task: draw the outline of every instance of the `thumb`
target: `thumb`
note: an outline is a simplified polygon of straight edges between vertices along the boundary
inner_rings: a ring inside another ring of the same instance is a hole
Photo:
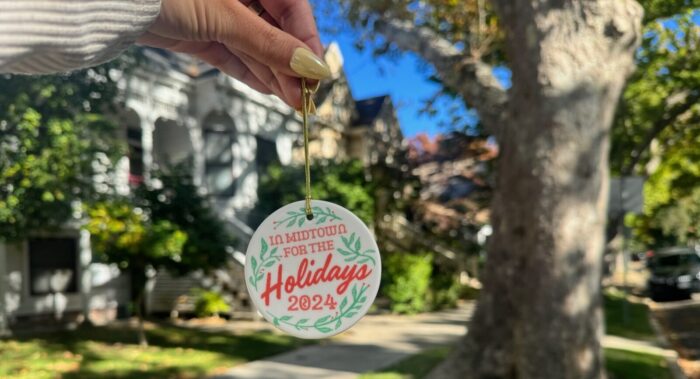
[[[295,77],[301,77],[318,80],[326,78],[331,75],[330,69],[326,63],[311,51],[307,45],[293,36],[271,25],[246,7],[238,0],[221,0],[221,4],[226,8],[226,12],[214,12],[218,17],[214,37],[217,41],[231,49],[239,50],[258,61],[268,66],[275,72]]]

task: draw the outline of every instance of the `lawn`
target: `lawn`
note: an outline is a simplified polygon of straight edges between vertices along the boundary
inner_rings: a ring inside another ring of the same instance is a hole
[[[604,295],[604,305],[606,328],[606,334],[613,335],[633,339],[650,341],[656,338],[649,320],[649,307],[643,303],[630,302],[626,300],[623,293],[619,291],[606,291]],[[627,320],[625,323],[624,312],[624,304],[627,303]]]
[[[663,357],[616,349],[605,349],[606,366],[610,379],[672,379],[667,364]],[[430,370],[446,358],[450,349],[446,347],[430,349],[407,358],[381,371],[361,375],[358,379],[417,379],[424,378]]]
[[[608,379],[671,379],[672,377],[667,363],[664,357],[660,356],[622,350],[616,349],[605,349],[606,366],[609,375]]]
[[[422,378],[428,374],[430,370],[446,358],[450,350],[450,347],[439,347],[426,350],[405,359],[379,372],[367,373],[360,376],[359,379],[413,379]]]
[[[137,345],[135,332],[125,327],[118,328],[112,327],[86,328],[75,331],[59,332],[37,336],[8,339],[0,339],[0,378],[27,379],[58,378],[72,379],[83,378],[173,378],[182,379],[197,378],[221,372],[235,365],[287,351],[308,343],[303,340],[268,332],[262,332],[239,336],[226,333],[212,333],[166,325],[158,325],[147,331],[150,347],[142,348]]]

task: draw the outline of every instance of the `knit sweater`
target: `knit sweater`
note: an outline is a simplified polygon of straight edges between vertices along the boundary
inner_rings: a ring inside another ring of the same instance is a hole
[[[161,0],[0,0],[0,73],[46,74],[63,72],[96,65],[110,60],[117,56],[145,32],[159,14]]]

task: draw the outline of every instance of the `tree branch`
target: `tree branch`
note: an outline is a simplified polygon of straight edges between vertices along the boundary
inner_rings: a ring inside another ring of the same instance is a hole
[[[647,150],[655,138],[668,127],[673,124],[675,120],[691,109],[700,99],[700,95],[696,93],[694,96],[685,97],[682,102],[671,109],[655,122],[653,126],[647,133],[642,141],[630,154],[632,158],[629,164],[622,168],[621,172],[621,176],[628,176],[632,174],[642,158],[643,153]]]
[[[508,96],[506,91],[493,74],[493,67],[480,60],[465,58],[464,53],[447,40],[441,37],[430,28],[417,26],[414,22],[383,18],[375,21],[374,30],[402,50],[416,53],[433,66],[442,82],[446,88],[460,95],[468,106],[477,110],[482,123],[488,132],[497,135],[499,127],[503,124]]]

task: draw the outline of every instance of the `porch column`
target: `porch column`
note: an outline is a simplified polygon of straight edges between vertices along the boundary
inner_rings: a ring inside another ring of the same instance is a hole
[[[0,242],[0,337],[3,336],[9,335],[9,329],[7,315],[7,309],[5,300],[5,296],[7,285],[7,274],[6,263],[7,249],[5,243]]]
[[[90,242],[90,233],[85,230],[81,230],[79,240],[79,249],[80,285],[79,289],[81,294],[82,310],[85,319],[84,322],[91,324],[90,313],[91,287],[92,281],[90,266],[92,259],[92,254]]]
[[[151,178],[153,167],[153,134],[157,118],[153,116],[148,115],[144,117],[140,117],[142,137],[143,158],[144,172],[144,180],[148,182]]]

